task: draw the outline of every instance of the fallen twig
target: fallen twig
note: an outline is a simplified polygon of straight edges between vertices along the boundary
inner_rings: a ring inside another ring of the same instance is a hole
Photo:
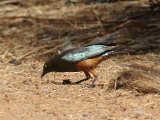
[[[20,0],[4,0],[6,1],[1,1],[0,3],[0,7],[2,5],[10,4],[14,4],[20,2]]]

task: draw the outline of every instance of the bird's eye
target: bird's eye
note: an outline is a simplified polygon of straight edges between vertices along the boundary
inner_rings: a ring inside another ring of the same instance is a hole
[[[45,63],[44,68],[46,69],[48,67]]]

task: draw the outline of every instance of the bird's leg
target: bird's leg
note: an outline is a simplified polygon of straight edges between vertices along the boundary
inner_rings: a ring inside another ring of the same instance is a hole
[[[84,71],[84,72],[86,76],[86,80],[90,79],[91,77],[90,73],[88,71]]]
[[[75,82],[75,84],[78,84],[82,82],[90,79],[91,77],[90,73],[87,71],[83,71],[86,76],[86,78],[79,81]]]
[[[96,73],[95,69],[93,69],[89,71],[94,77],[92,81],[92,83],[90,87],[95,87],[95,83],[98,77],[97,73]]]

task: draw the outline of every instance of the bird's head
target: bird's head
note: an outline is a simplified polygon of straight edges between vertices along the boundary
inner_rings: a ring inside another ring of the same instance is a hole
[[[41,75],[41,78],[46,74],[50,72],[54,72],[55,70],[55,66],[56,66],[54,62],[54,59],[50,59],[46,62],[45,63],[43,66],[43,71]]]

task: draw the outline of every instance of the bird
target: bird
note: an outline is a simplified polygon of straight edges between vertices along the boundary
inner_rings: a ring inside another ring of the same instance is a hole
[[[96,71],[97,66],[103,61],[104,61],[114,55],[121,53],[127,50],[116,49],[119,47],[115,46],[109,46],[101,44],[92,44],[90,45],[89,45],[77,48],[74,48],[64,51],[61,53],[53,56],[46,61],[43,66],[43,71],[41,75],[41,79],[45,74],[52,72],[78,72],[83,71],[86,77],[85,80],[93,79],[91,84],[90,87],[95,87],[95,83],[98,77],[98,75]]]

